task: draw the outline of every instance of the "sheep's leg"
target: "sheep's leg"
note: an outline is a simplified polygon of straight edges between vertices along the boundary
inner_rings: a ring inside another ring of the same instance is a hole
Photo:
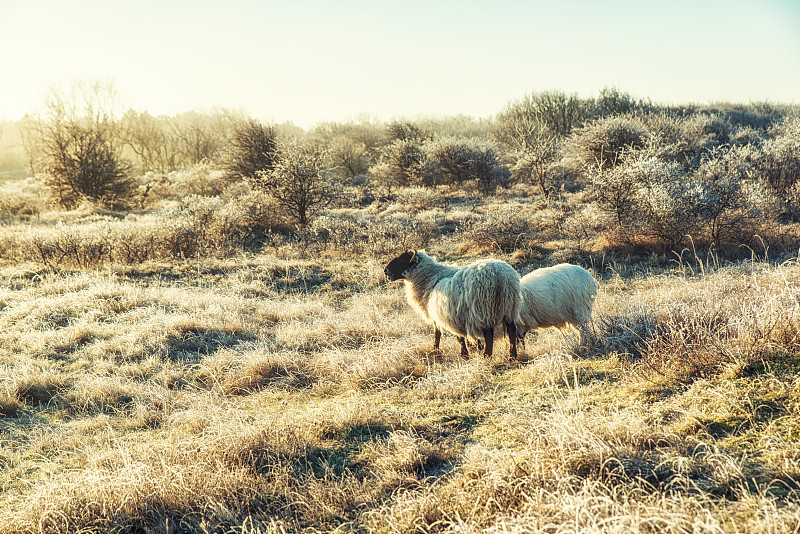
[[[440,346],[441,332],[437,327],[435,327],[434,338],[434,342],[433,349],[434,351],[438,351]]]
[[[506,321],[505,324],[510,345],[510,355],[511,359],[515,360],[518,358],[517,349],[517,338],[518,340],[516,323],[512,320],[510,321]],[[524,348],[524,334],[519,339]]]
[[[484,355],[488,357],[492,355],[493,351],[493,345],[494,331],[493,327],[489,327],[483,330],[485,345],[484,351]]]
[[[459,341],[461,345],[461,357],[464,358],[468,358],[469,356],[468,347],[467,349],[466,339],[463,337],[458,337]]]

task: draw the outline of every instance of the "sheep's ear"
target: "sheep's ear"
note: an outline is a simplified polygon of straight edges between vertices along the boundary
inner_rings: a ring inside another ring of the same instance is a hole
[[[417,255],[416,251],[407,251],[409,252],[413,255],[412,256],[410,260],[410,265],[415,265],[418,263],[419,259],[418,255]]]

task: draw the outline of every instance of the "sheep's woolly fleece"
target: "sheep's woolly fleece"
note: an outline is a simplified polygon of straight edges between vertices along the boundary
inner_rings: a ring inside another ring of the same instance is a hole
[[[424,318],[435,326],[457,336],[477,340],[484,339],[484,330],[494,327],[494,338],[502,337],[505,331],[505,321],[518,321],[521,299],[518,273],[508,263],[495,259],[483,259],[461,268],[440,263],[422,251],[416,251],[416,264],[402,273],[405,280],[408,301]]]
[[[562,328],[568,324],[582,329],[591,323],[593,303],[597,292],[597,285],[591,274],[579,266],[568,264],[560,264],[555,266],[536,270],[523,276],[520,282],[523,300],[520,310],[520,324],[517,329],[521,338],[527,331],[539,328],[554,327]]]

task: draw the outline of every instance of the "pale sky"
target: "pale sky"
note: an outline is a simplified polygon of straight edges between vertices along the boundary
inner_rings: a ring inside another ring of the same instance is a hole
[[[0,119],[17,120],[25,113],[39,110],[50,87],[81,81],[109,80],[117,90],[123,107],[163,115],[227,107],[266,121],[289,121],[306,128],[320,121],[348,121],[365,114],[378,120],[425,115],[466,114],[477,118],[494,116],[504,105],[531,92],[554,89],[593,97],[604,87],[614,87],[661,104],[764,101],[800,104],[800,0],[463,0],[459,1],[265,0],[0,0]]]

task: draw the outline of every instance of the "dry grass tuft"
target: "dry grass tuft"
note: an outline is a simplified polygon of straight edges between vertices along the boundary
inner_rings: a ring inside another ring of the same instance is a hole
[[[25,377],[15,381],[13,392],[13,397],[25,404],[35,406],[46,407],[60,404],[63,400],[63,394],[72,386],[73,378],[60,373],[46,371],[39,374]]]

